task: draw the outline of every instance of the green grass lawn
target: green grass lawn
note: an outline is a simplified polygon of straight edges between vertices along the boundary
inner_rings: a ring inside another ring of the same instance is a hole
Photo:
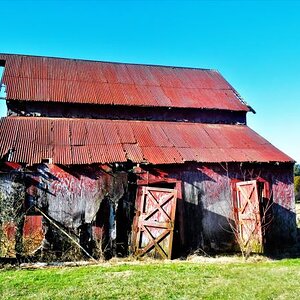
[[[280,261],[236,262],[202,262],[180,261],[167,262],[121,263],[76,267],[51,267],[43,269],[28,270],[0,270],[0,299],[300,299],[300,259],[288,259]]]

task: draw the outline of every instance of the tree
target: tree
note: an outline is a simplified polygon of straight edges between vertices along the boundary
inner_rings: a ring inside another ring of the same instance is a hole
[[[296,202],[299,202],[300,200],[300,164],[295,164],[294,169],[294,186],[295,198]]]
[[[300,176],[300,164],[295,164],[294,169],[294,176]]]
[[[295,176],[294,179],[294,184],[295,198],[297,202],[300,202],[300,176]]]

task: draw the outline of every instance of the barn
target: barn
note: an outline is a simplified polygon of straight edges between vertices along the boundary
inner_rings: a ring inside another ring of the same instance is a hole
[[[161,258],[175,258],[199,251],[205,253],[244,250],[255,252],[278,251],[293,244],[296,237],[296,222],[293,185],[293,160],[247,126],[246,114],[255,112],[217,70],[132,64],[8,54],[0,54],[0,65],[4,70],[1,83],[3,97],[7,105],[7,116],[0,120],[0,257],[34,257],[64,260],[82,256],[105,257],[135,255],[139,256],[148,255]]]

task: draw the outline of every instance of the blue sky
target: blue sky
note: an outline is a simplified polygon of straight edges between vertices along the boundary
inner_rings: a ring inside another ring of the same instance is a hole
[[[258,132],[276,146],[300,162],[300,74],[300,1],[200,1],[88,1],[52,1],[0,0],[1,14],[1,35],[0,52],[65,57],[112,61],[183,66],[217,69],[238,91],[245,100],[257,111],[256,115],[248,113],[248,125]],[[0,114],[5,115],[1,100]]]

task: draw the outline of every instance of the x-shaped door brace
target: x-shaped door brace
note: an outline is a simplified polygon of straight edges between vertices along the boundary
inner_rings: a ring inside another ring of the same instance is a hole
[[[152,194],[150,191],[147,195],[152,201],[155,207],[155,209],[148,213],[147,214],[144,218],[144,220],[146,220],[148,219],[159,210],[160,211],[170,220],[171,220],[171,218],[167,213],[162,207],[163,206],[170,200],[174,197],[174,194],[169,194],[171,195],[167,198],[160,204],[157,200]]]
[[[247,202],[245,203],[243,207],[240,207],[240,213],[243,213],[245,210],[247,205],[249,205],[252,210],[252,211],[256,211],[256,207],[254,206],[253,205],[251,201],[250,200],[251,197],[256,188],[254,187],[256,186],[253,186],[251,191],[249,195],[249,196],[246,194],[242,188],[238,188],[238,191],[243,195]]]
[[[253,228],[249,228],[249,226],[246,226],[244,223],[243,225],[248,228],[249,232],[250,230],[249,234],[249,238],[245,241],[244,240],[244,244],[243,242],[244,246],[248,246],[246,245],[248,244],[255,233],[259,233],[258,229],[258,225],[260,224],[256,224],[256,226],[252,229]]]
[[[163,258],[168,258],[168,256],[163,249],[159,244],[159,242],[163,239],[169,234],[169,230],[168,229],[164,231],[156,238],[154,238],[154,237],[146,226],[142,225],[141,228],[141,230],[147,234],[151,241],[150,242],[145,248],[143,248],[140,254],[141,256],[146,253],[152,248],[155,247],[155,248]]]
[[[136,235],[137,234],[135,243],[136,245],[136,253],[138,256],[142,256],[150,252],[154,249],[156,253],[164,259],[171,258],[171,251],[173,235],[175,212],[177,195],[176,190],[159,188],[146,188],[144,186],[141,195],[139,209],[140,207],[140,214],[138,215]],[[141,248],[141,243],[146,246]],[[157,219],[155,214],[160,215]],[[160,222],[156,219],[162,220]]]

